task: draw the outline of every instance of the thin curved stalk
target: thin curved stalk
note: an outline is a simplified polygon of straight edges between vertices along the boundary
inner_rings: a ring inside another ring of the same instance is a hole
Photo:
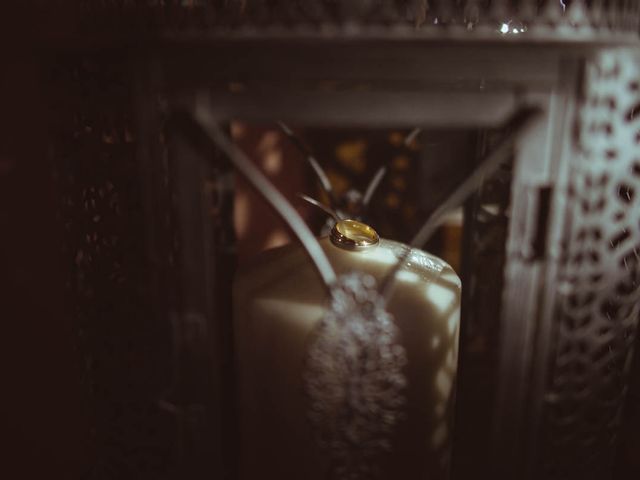
[[[422,128],[414,128],[405,138],[404,142],[403,142],[405,146],[409,146],[418,135],[422,132]]]
[[[375,192],[379,186],[387,171],[387,168],[383,166],[379,168],[367,187],[363,197],[362,204],[365,208],[368,206]]]
[[[330,216],[337,222],[341,221],[341,220],[337,213],[332,209],[311,197],[301,193],[298,193],[298,197],[310,204],[322,210],[322,211]]]
[[[236,168],[275,210],[284,222],[288,225],[300,242],[311,259],[328,291],[336,281],[336,274],[327,257],[314,235],[297,212],[286,199],[259,170],[250,160],[222,131],[206,106],[202,102],[198,102],[193,114],[196,123],[213,143],[227,155]]]
[[[295,134],[287,125],[280,121],[276,122],[282,131],[292,142],[300,152],[304,155],[307,162],[312,168],[318,179],[322,188],[328,196],[332,207],[336,207],[336,198],[330,181],[326,173],[310,150]]]
[[[381,283],[380,290],[384,300],[388,301],[391,295],[396,277],[411,253],[412,249],[422,247],[439,227],[449,212],[464,202],[466,198],[478,189],[486,177],[493,173],[510,153],[519,134],[530,125],[532,119],[538,115],[539,109],[528,108],[517,113],[509,123],[512,129],[491,152],[490,151],[476,168],[429,217],[412,240],[409,246],[400,257],[397,262]]]

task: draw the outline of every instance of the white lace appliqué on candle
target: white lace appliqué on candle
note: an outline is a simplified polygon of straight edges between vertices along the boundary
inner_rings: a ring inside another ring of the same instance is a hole
[[[383,299],[377,291],[374,278],[360,273],[351,273],[341,276],[333,288],[329,306],[311,341],[305,377],[305,384],[310,403],[309,413],[320,444],[331,457],[333,477],[341,480],[370,478],[375,468],[375,460],[380,453],[391,449],[390,436],[402,415],[405,398],[403,391],[407,382],[402,370],[406,362],[406,351],[398,342],[398,331],[390,314],[385,310]]]

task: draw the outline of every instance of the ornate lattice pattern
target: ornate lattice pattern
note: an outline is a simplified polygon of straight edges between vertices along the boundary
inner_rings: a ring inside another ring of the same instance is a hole
[[[398,332],[391,316],[385,311],[383,299],[375,288],[375,280],[371,276],[354,273],[342,276],[332,291],[330,306],[320,324],[310,349],[305,381],[310,401],[310,417],[316,429],[321,446],[327,449],[332,458],[333,475],[340,480],[371,478],[375,473],[378,454],[391,449],[390,436],[402,415],[401,409],[405,402],[402,392],[407,382],[402,370],[406,362],[405,350],[397,341]]]
[[[148,0],[144,1],[128,0],[83,0],[82,5],[94,18],[99,18],[101,25],[109,24],[109,18],[122,20],[121,14],[126,14],[132,23],[149,27],[177,29],[221,29],[228,33],[242,28],[255,29],[282,27],[286,30],[293,25],[308,27],[305,34],[324,33],[316,28],[323,25],[346,26],[351,29],[357,26],[392,27],[408,27],[415,32],[439,30],[451,28],[464,32],[495,32],[499,34],[555,33],[565,36],[575,33],[631,32],[637,33],[639,8],[638,3],[625,1],[545,0],[355,0],[299,0],[295,1],[207,0]]]
[[[601,55],[588,69],[585,101],[581,111],[579,133],[579,157],[575,163],[569,195],[573,206],[573,228],[565,251],[556,353],[553,359],[546,403],[543,474],[539,478],[608,478],[611,474],[611,465],[619,418],[627,386],[629,365],[640,306],[640,156],[637,151],[640,138],[640,118],[636,115],[640,104],[640,65],[637,58],[625,51],[610,51]]]
[[[78,56],[58,56],[49,78],[52,115],[52,149],[57,187],[61,198],[59,212],[65,231],[65,254],[69,274],[67,278],[67,305],[74,320],[85,365],[86,383],[92,394],[95,421],[93,432],[98,458],[86,478],[99,479],[156,478],[167,468],[172,452],[176,421],[158,407],[156,398],[168,382],[170,355],[170,332],[167,324],[154,321],[145,291],[148,283],[144,266],[144,238],[139,169],[135,156],[136,146],[132,122],[130,73],[123,57]]]
[[[143,102],[134,98],[133,65],[122,51],[99,54],[59,54],[52,63],[48,80],[51,111],[52,152],[57,187],[61,198],[58,215],[65,230],[64,260],[68,263],[67,302],[76,327],[85,364],[85,382],[93,395],[91,407],[95,410],[94,439],[99,458],[87,476],[93,479],[163,478],[209,472],[217,467],[209,450],[222,429],[228,445],[223,446],[225,477],[233,477],[233,399],[228,395],[220,396],[229,420],[217,429],[211,420],[218,412],[212,402],[211,346],[206,315],[191,310],[186,297],[195,290],[184,279],[188,261],[184,239],[179,230],[185,222],[178,207],[190,199],[177,186],[176,164],[184,159],[179,151],[170,159],[164,120],[154,107],[162,102],[162,91],[146,92],[150,111],[136,112],[133,107]],[[232,179],[229,165],[221,162],[193,180],[204,201],[202,222],[211,221],[211,248],[215,257],[215,295],[216,321],[222,324],[229,319],[230,279],[233,270]],[[222,328],[225,391],[232,391],[228,330]],[[146,145],[148,159],[141,153],[141,144]],[[191,281],[196,284],[202,280],[192,273]],[[147,123],[142,125],[136,115],[145,116]]]

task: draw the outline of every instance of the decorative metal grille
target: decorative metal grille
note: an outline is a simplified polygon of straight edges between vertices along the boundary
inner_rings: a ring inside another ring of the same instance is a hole
[[[188,296],[195,292],[181,277],[188,269],[193,258],[185,256],[185,236],[177,235],[180,209],[171,203],[191,205],[185,195],[175,198],[177,176],[183,189],[190,180],[170,162],[159,117],[146,127],[146,136],[140,134],[135,115],[131,63],[120,50],[109,54],[59,55],[50,70],[52,151],[56,182],[62,200],[58,212],[65,229],[65,258],[68,268],[66,303],[74,320],[85,365],[85,382],[92,395],[94,413],[93,440],[99,457],[86,477],[93,479],[165,478],[210,471],[215,461],[209,450],[220,432],[210,426],[218,421],[209,401],[216,398],[210,369],[212,349],[207,313],[196,309]],[[229,246],[232,242],[229,167],[222,165],[188,185],[206,214],[197,224],[211,222],[211,243],[217,246],[216,269],[226,282],[234,266]],[[145,140],[159,145],[143,171],[139,145]],[[224,310],[225,297],[230,298],[230,285],[216,285],[217,297],[210,302]],[[153,212],[145,204],[145,192],[152,189]],[[227,362],[231,354],[222,352],[220,362]],[[150,94],[151,108],[159,98]],[[221,447],[227,455],[232,445]],[[224,363],[225,375],[232,369]],[[234,407],[223,403],[228,412]],[[151,249],[149,236],[155,236]],[[225,350],[231,342],[225,338]],[[209,258],[196,260],[204,264]]]
[[[126,61],[121,57],[81,57],[70,55],[57,58],[50,77],[51,97],[57,101],[52,107],[53,151],[56,181],[61,197],[60,214],[65,230],[65,256],[70,268],[67,280],[67,304],[76,326],[85,363],[86,382],[92,394],[95,420],[93,431],[98,458],[87,478],[98,479],[156,478],[166,467],[172,452],[171,438],[176,435],[174,420],[156,404],[155,397],[168,380],[170,349],[168,325],[154,321],[145,290],[147,284],[143,261],[144,237],[139,175],[131,107],[131,88]]]
[[[585,98],[580,115],[578,147],[579,156],[574,162],[569,196],[572,206],[573,225],[565,253],[557,318],[557,342],[545,398],[546,410],[543,427],[541,472],[537,478],[578,479],[611,477],[614,448],[620,416],[628,384],[628,371],[640,308],[640,156],[637,151],[640,140],[640,64],[637,57],[625,51],[607,51],[588,67]]]
[[[120,26],[120,30],[134,24],[154,28],[186,30],[219,30],[228,34],[238,30],[255,33],[260,30],[273,29],[267,33],[277,34],[289,30],[297,35],[305,34],[325,35],[338,32],[328,27],[343,27],[351,34],[358,33],[358,28],[366,26],[392,30],[404,34],[411,31],[417,34],[446,31],[459,33],[498,34],[522,34],[547,36],[551,34],[568,37],[593,39],[593,35],[607,35],[613,32],[629,32],[637,34],[640,7],[637,2],[622,1],[556,0],[301,0],[294,1],[244,0],[119,0],[86,0],[81,2],[91,22],[102,26],[126,14],[128,21]]]

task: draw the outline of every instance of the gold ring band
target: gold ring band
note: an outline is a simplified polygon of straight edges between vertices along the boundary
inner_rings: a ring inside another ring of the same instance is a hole
[[[379,237],[376,231],[371,227],[359,221],[347,219],[337,222],[332,229],[330,235],[331,242],[338,247],[349,250],[361,250],[379,244]]]

